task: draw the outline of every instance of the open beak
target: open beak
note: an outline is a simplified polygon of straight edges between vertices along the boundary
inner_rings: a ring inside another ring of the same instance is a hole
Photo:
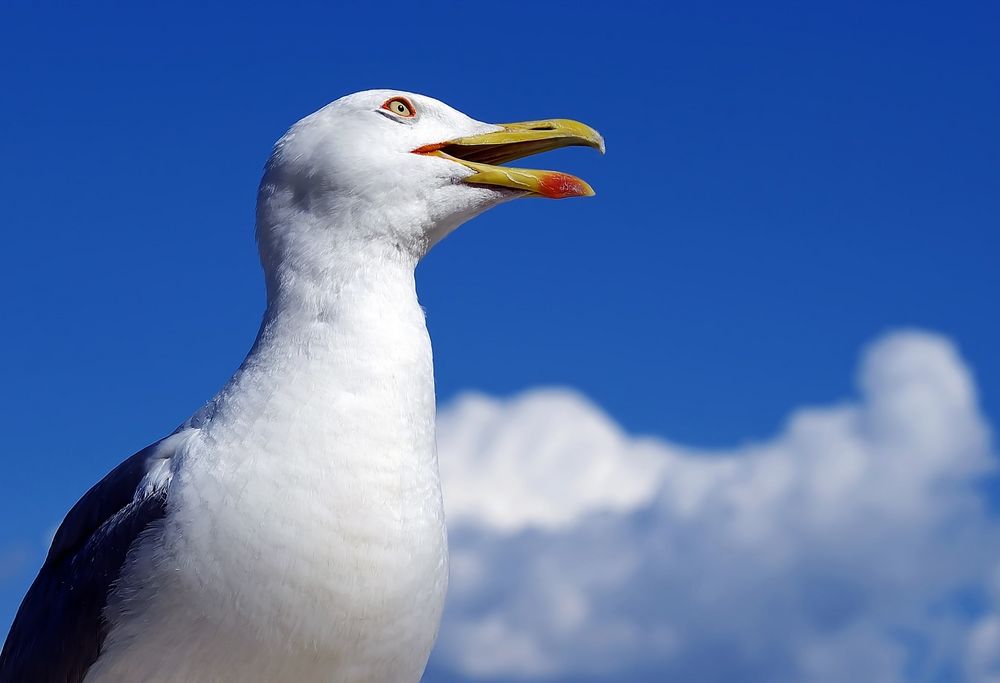
[[[586,146],[596,148],[603,154],[605,149],[603,137],[593,129],[579,122],[566,119],[547,120],[502,124],[502,130],[452,140],[419,148],[414,153],[432,155],[454,161],[474,170],[474,174],[465,178],[464,183],[496,186],[525,191],[530,196],[538,196],[557,199],[580,196],[592,196],[596,193],[586,182],[572,175],[553,171],[507,167],[500,164],[543,152],[567,146]]]

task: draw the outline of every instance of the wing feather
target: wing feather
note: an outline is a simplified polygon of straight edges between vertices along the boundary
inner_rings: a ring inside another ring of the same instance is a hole
[[[175,435],[150,445],[121,463],[85,494],[69,512],[57,531],[44,564],[20,605],[0,656],[0,683],[81,683],[100,653],[108,629],[103,612],[112,586],[119,576],[130,547],[143,531],[165,515],[170,461],[176,447]]]

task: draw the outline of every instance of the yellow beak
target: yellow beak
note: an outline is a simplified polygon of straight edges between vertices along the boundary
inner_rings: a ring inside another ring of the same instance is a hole
[[[460,163],[477,172],[463,179],[465,183],[498,186],[524,191],[530,196],[561,198],[580,196],[592,196],[596,193],[586,182],[572,175],[553,171],[515,168],[498,165],[516,159],[567,146],[586,146],[595,148],[604,153],[604,140],[597,131],[579,122],[566,119],[545,120],[503,124],[501,130],[474,136],[465,137],[419,148],[414,153],[434,155]]]

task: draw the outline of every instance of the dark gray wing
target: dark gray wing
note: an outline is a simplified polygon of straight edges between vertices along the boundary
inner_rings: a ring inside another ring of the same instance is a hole
[[[147,473],[155,474],[167,465],[173,450],[164,439],[151,445],[124,461],[87,492],[70,511],[57,531],[45,562],[22,602],[0,654],[0,683],[80,683],[100,653],[108,629],[103,614],[109,591],[119,575],[129,548],[142,531],[165,514],[167,478],[158,486],[148,485]]]

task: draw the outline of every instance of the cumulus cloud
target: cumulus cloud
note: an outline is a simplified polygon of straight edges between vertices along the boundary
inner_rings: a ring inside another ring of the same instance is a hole
[[[465,394],[443,410],[439,422],[441,464],[451,531],[452,589],[429,680],[603,679],[655,681],[923,681],[937,680],[1000,681],[1000,613],[989,608],[1000,595],[1000,526],[990,514],[980,484],[996,467],[988,426],[979,409],[973,378],[951,343],[941,336],[912,331],[888,335],[866,350],[858,375],[859,397],[847,403],[797,410],[773,439],[720,452],[689,448],[664,439],[631,437],[586,398],[569,389],[544,389],[505,400]]]

